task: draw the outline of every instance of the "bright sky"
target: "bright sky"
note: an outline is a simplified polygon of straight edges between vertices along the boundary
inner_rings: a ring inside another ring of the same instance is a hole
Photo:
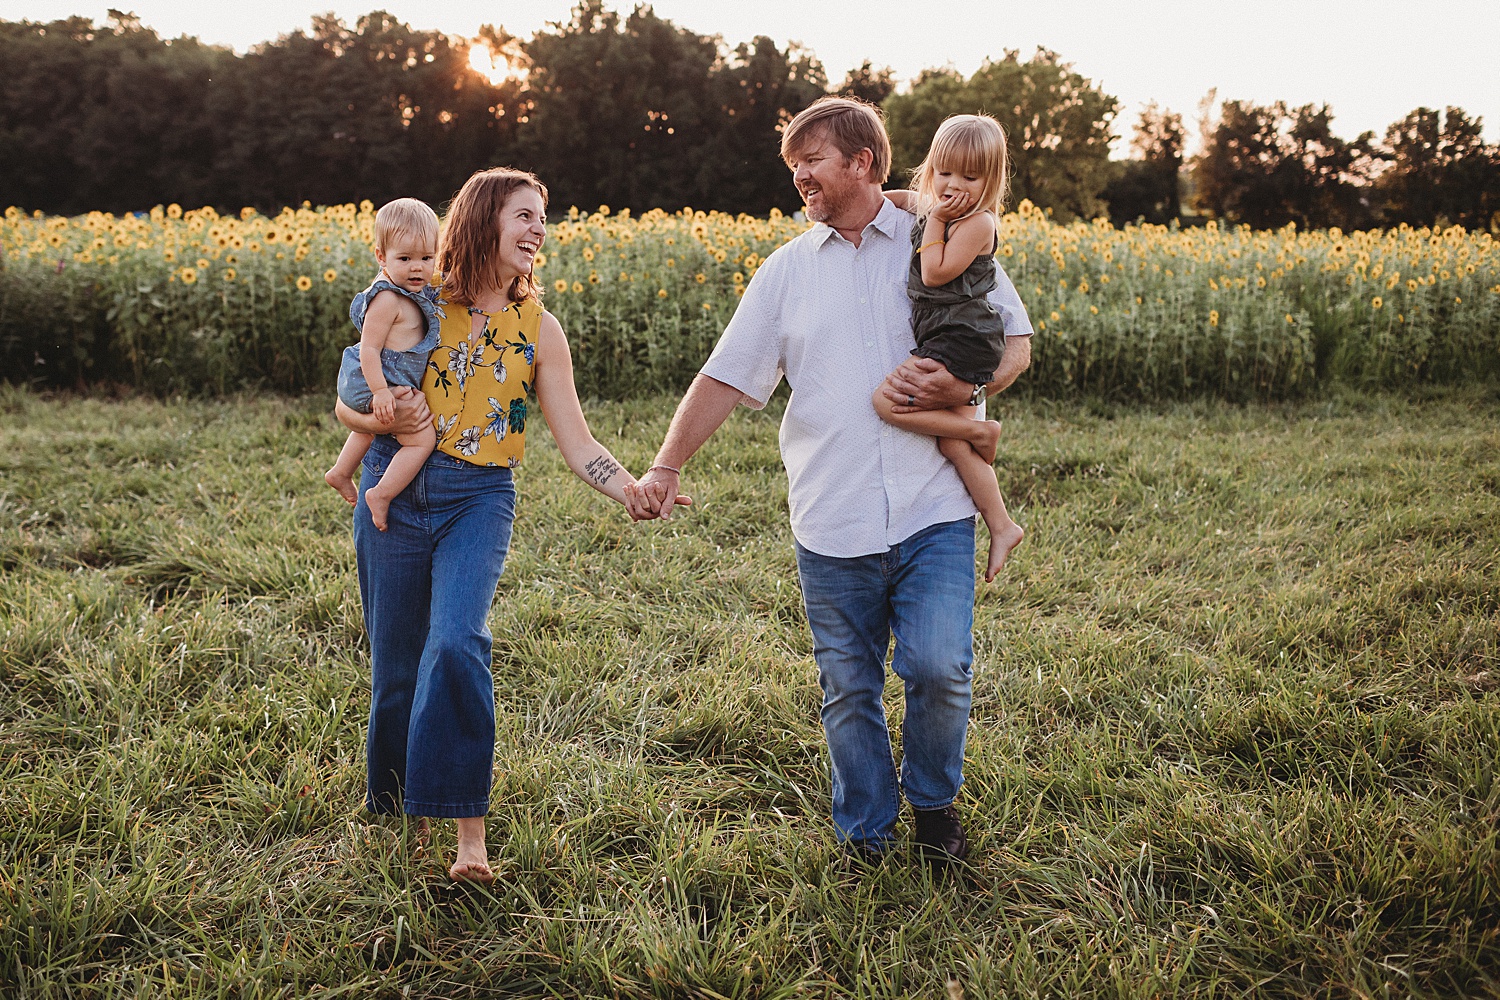
[[[1500,4],[1492,0],[1361,0],[1264,0],[1257,4],[1219,0],[1032,0],[948,0],[943,4],[870,0],[857,4],[791,0],[655,0],[655,13],[699,33],[720,35],[731,46],[764,33],[781,45],[795,40],[815,52],[834,81],[867,58],[907,81],[926,67],[950,65],[966,74],[1010,47],[1028,55],[1039,45],[1053,49],[1122,103],[1116,131],[1128,136],[1141,107],[1150,100],[1181,113],[1194,135],[1198,104],[1212,87],[1221,99],[1331,104],[1336,133],[1350,138],[1368,129],[1383,137],[1385,127],[1415,108],[1457,105],[1484,119],[1487,140],[1500,141],[1500,86],[1495,77],[1495,53],[1500,47]],[[0,19],[44,21],[79,13],[102,22],[109,5],[131,11],[163,36],[191,35],[240,50],[308,25],[313,14],[331,10],[350,23],[371,9],[385,9],[415,27],[471,37],[486,22],[526,38],[549,21],[569,20],[572,0],[529,0],[519,5],[480,0],[363,0],[267,0],[231,4],[160,0],[0,0]],[[629,1],[609,5],[623,12],[634,7]]]

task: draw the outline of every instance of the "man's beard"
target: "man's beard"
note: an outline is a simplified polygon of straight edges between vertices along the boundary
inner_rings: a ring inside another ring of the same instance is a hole
[[[843,214],[853,200],[854,194],[852,188],[846,188],[835,196],[834,191],[825,185],[820,188],[822,207],[818,209],[812,209],[804,195],[804,206],[808,219],[818,223],[827,223]]]

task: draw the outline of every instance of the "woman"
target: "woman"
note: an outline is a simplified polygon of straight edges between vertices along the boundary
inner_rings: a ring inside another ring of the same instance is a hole
[[[504,167],[474,173],[455,198],[447,216],[437,262],[442,273],[440,345],[432,354],[421,392],[398,401],[396,425],[386,426],[339,403],[336,416],[350,429],[379,435],[365,457],[353,528],[363,611],[372,649],[372,698],[367,749],[367,806],[371,811],[457,819],[458,846],[451,879],[491,882],[484,837],[494,745],[494,705],[488,613],[507,554],[515,508],[512,471],[524,454],[528,388],[534,392],[567,465],[585,482],[620,503],[633,478],[589,432],[574,386],[569,345],[557,320],[540,306],[531,268],[545,238],[546,189],[534,175]],[[386,532],[377,531],[364,498],[400,447],[391,434],[408,433],[428,422],[437,428],[437,447],[416,478],[391,504]]]

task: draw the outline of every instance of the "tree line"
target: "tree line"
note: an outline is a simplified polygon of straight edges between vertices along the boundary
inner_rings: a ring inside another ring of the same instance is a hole
[[[659,17],[644,4],[623,15],[598,0],[582,0],[567,20],[521,39],[497,27],[482,28],[480,41],[509,71],[491,77],[470,68],[471,40],[414,29],[380,10],[349,24],[329,15],[242,55],[189,38],[166,39],[118,10],[101,26],[82,16],[47,23],[0,20],[0,202],[55,213],[140,210],[160,203],[274,210],[286,204],[328,204],[411,195],[441,206],[475,168],[504,163],[534,170],[548,182],[555,205],[677,209],[690,206],[758,214],[796,199],[777,154],[779,127],[825,92],[852,94],[882,105],[889,119],[897,183],[920,160],[938,123],[949,114],[984,109],[1002,121],[1011,142],[1013,204],[1026,197],[1061,221],[1107,215],[1117,222],[1214,218],[1261,227],[1358,228],[1404,223],[1500,227],[1500,147],[1483,142],[1480,122],[1458,108],[1414,110],[1377,140],[1372,132],[1347,141],[1334,134],[1329,107],[1206,101],[1199,154],[1186,161],[1183,116],[1149,105],[1134,124],[1130,159],[1109,159],[1120,104],[1051,51],[1005,52],[968,76],[949,69],[927,71],[899,94],[890,70],[864,63],[833,84],[812,52],[761,36],[733,47]]]

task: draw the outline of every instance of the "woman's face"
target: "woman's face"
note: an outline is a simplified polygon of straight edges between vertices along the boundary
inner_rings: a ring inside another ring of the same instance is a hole
[[[500,230],[499,250],[503,267],[518,274],[528,274],[532,272],[534,260],[546,237],[544,204],[540,193],[529,187],[520,187],[513,191],[500,212],[499,226]]]

